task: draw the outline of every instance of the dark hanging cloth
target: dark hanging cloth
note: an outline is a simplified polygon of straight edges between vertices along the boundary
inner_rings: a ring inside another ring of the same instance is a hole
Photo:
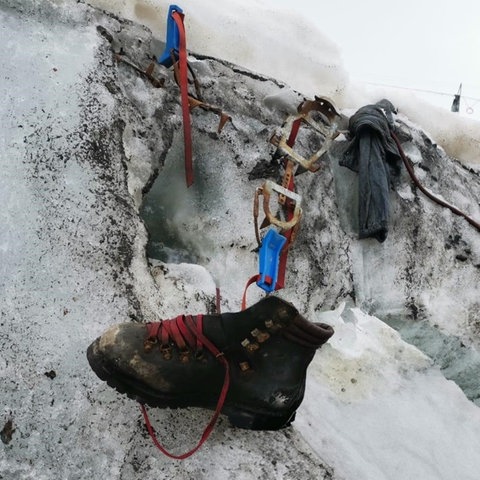
[[[389,192],[391,175],[398,175],[400,171],[401,158],[396,145],[392,138],[390,133],[394,126],[393,114],[397,112],[391,101],[384,99],[377,103],[360,108],[349,120],[349,142],[339,164],[359,173],[359,238],[375,237],[380,243],[386,239],[388,232],[389,208]]]

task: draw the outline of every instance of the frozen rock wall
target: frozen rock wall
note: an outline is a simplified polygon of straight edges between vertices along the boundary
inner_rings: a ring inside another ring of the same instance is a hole
[[[167,308],[147,268],[145,253],[147,234],[137,211],[142,189],[162,163],[180,123],[178,97],[171,79],[168,89],[156,89],[123,65],[114,63],[108,32],[140,63],[149,55],[141,49],[151,37],[145,29],[112,18],[79,4],[4,2],[0,7],[2,38],[8,38],[3,59],[2,103],[1,196],[3,202],[0,238],[1,271],[0,390],[1,420],[0,479],[138,479],[152,473],[156,478],[239,478],[239,470],[245,478],[335,478],[331,470],[314,453],[299,433],[290,429],[280,434],[233,431],[222,419],[211,442],[192,461],[179,463],[158,455],[141,425],[139,407],[99,382],[88,366],[85,351],[90,342],[113,322],[150,319]],[[209,412],[153,412],[152,420],[168,426],[166,442],[174,451],[192,447],[210,418]],[[178,313],[186,308],[177,300],[170,300]]]
[[[7,38],[2,95],[1,197],[3,201],[0,241],[1,269],[0,391],[2,440],[0,478],[74,479],[97,478],[132,480],[149,474],[161,478],[264,478],[341,479],[349,472],[366,471],[353,450],[358,439],[352,431],[352,443],[344,443],[341,431],[325,420],[317,401],[321,397],[341,421],[339,377],[355,398],[357,385],[368,390],[371,381],[353,383],[348,375],[344,339],[367,334],[380,343],[385,336],[393,339],[380,356],[367,347],[368,359],[379,368],[381,356],[404,350],[400,339],[378,320],[364,321],[361,332],[349,307],[356,306],[396,326],[420,345],[426,336],[430,345],[452,338],[453,360],[463,348],[462,362],[474,362],[478,344],[478,294],[480,255],[478,233],[463,221],[421,197],[404,173],[392,191],[392,227],[386,243],[356,240],[356,176],[338,165],[341,143],[335,145],[318,174],[300,174],[295,181],[303,197],[304,221],[289,258],[286,288],[280,293],[313,319],[345,302],[345,326],[337,317],[339,337],[333,347],[320,350],[315,360],[314,377],[332,388],[314,382],[297,426],[278,432],[235,431],[222,418],[209,441],[190,461],[179,463],[159,456],[145,433],[137,406],[97,380],[84,358],[87,345],[113,322],[154,320],[183,312],[212,311],[216,285],[222,289],[222,310],[238,310],[245,281],[258,270],[251,208],[254,190],[267,178],[278,180],[281,168],[271,160],[275,149],[268,140],[304,97],[281,83],[221,61],[199,56],[190,58],[207,100],[233,117],[220,135],[217,130],[218,119],[213,112],[192,111],[195,185],[187,191],[184,185],[180,97],[171,73],[157,66],[154,75],[166,83],[158,89],[128,65],[116,62],[112,53],[122,51],[144,68],[162,46],[147,29],[77,3],[24,2],[10,1],[0,5],[2,38]],[[424,184],[479,218],[479,175],[447,157],[423,133],[401,118],[404,146]],[[190,249],[197,265],[177,264],[148,260],[145,253],[148,233],[139,215],[145,193],[157,192],[151,204],[169,207],[153,214]],[[179,412],[155,411],[151,416],[166,444],[177,453],[193,446],[209,419],[209,412],[189,410]],[[429,362],[411,346],[416,353],[392,358],[388,368],[399,368],[398,377],[421,397],[422,372]],[[306,150],[315,145],[315,138],[306,134],[297,145]],[[479,393],[474,374],[468,376],[471,399]],[[471,405],[453,385],[455,405]],[[413,368],[417,384],[412,387],[401,372]],[[251,304],[262,295],[254,286],[247,297]],[[379,370],[375,384],[381,389],[387,381]],[[420,325],[432,328],[420,332],[407,327]],[[157,175],[165,183],[151,187]],[[443,385],[440,374],[430,384]],[[367,366],[359,353],[356,363]],[[341,435],[331,444],[328,435]],[[378,465],[388,465],[388,455]]]

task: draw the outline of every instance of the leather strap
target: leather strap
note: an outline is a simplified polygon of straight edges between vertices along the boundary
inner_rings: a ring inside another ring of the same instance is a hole
[[[261,278],[259,274],[257,274],[253,276],[248,280],[246,285],[244,291],[242,299],[241,309],[242,311],[246,309],[246,301],[247,291],[248,287],[254,283]]]
[[[188,88],[188,69],[186,45],[186,35],[183,20],[185,15],[177,11],[173,11],[172,16],[179,30],[179,83],[181,95],[182,112],[183,120],[184,145],[185,170],[187,187],[190,187],[193,183],[192,145],[190,114]]]
[[[475,220],[454,206],[440,198],[436,196],[432,193],[426,188],[422,185],[416,176],[414,170],[406,156],[403,150],[400,142],[398,138],[393,131],[391,135],[397,146],[399,153],[406,168],[410,176],[415,184],[427,197],[441,206],[449,209],[454,214],[462,217],[471,225],[479,231],[480,231],[480,223]]]
[[[172,320],[167,320],[159,323],[159,328],[149,327],[150,331],[162,335],[163,332],[167,332],[177,344],[196,344],[197,348],[205,346],[225,368],[225,373],[223,385],[220,393],[214,413],[210,421],[206,427],[199,441],[195,447],[183,454],[177,455],[173,454],[168,451],[161,445],[156,436],[148,416],[148,413],[144,404],[140,404],[140,406],[148,432],[155,446],[166,456],[173,459],[183,460],[194,454],[205,442],[212,432],[223,407],[228,392],[230,381],[230,373],[229,364],[223,353],[206,337],[202,333],[203,321],[203,315],[198,315],[195,320],[190,316],[179,316]]]
[[[292,241],[293,228],[283,233],[287,240],[280,255],[277,282],[274,290],[281,290],[285,285],[286,267],[289,247]],[[297,119],[293,123],[287,143],[288,146],[293,147],[295,143],[301,123],[301,119]],[[293,208],[291,202],[286,198],[287,221],[290,221],[293,217]],[[289,179],[289,183],[284,187],[293,192],[295,188],[294,181],[294,175],[292,174]],[[285,158],[285,168],[287,171],[288,158]]]

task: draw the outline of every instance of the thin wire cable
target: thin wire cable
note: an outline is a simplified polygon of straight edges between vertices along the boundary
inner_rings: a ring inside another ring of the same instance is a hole
[[[432,90],[407,87],[392,85],[380,83],[372,82],[363,82],[370,85],[380,86],[398,89],[428,93],[439,95],[452,97],[456,95],[454,93],[440,92]],[[480,102],[480,98],[471,97],[469,96],[461,95],[461,98],[464,99]]]

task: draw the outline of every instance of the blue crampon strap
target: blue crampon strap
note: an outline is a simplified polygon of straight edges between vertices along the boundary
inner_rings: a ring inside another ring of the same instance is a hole
[[[177,60],[180,46],[180,33],[177,25],[173,18],[173,14],[175,11],[183,15],[183,10],[179,6],[171,4],[169,8],[167,20],[166,46],[164,51],[161,56],[158,57],[157,62],[162,65],[168,68],[173,65],[172,52]]]
[[[279,261],[281,253],[287,239],[272,228],[267,233],[262,242],[259,252],[259,277],[256,283],[261,288],[268,293],[273,292],[276,288],[279,270]]]

